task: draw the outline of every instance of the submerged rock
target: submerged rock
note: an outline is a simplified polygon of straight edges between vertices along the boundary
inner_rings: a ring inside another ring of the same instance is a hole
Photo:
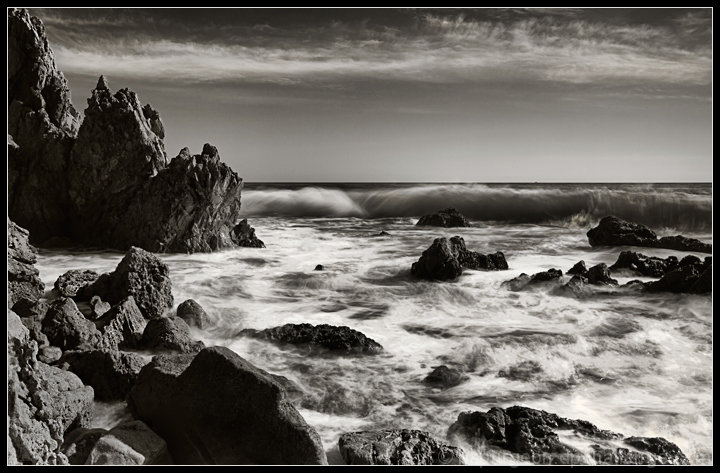
[[[403,429],[399,430],[370,431],[346,433],[341,436],[338,442],[340,452],[347,465],[463,465],[463,451],[459,448],[438,441],[427,432]]]
[[[287,399],[285,389],[266,372],[255,367],[227,348],[214,346],[203,350],[193,358],[185,355],[155,357],[151,363],[142,369],[135,386],[131,389],[130,400],[137,416],[165,440],[174,461],[178,464],[327,464],[326,456],[318,434],[307,423]]]
[[[195,327],[202,329],[208,325],[208,318],[207,314],[199,303],[192,299],[188,299],[179,305],[177,309],[177,316],[185,321],[188,326]]]
[[[441,210],[436,213],[423,216],[420,218],[416,225],[421,226],[455,227],[469,227],[470,224],[467,218],[456,209],[452,208],[447,208],[442,210]]]
[[[610,271],[615,271],[621,269],[629,269],[644,276],[655,277],[661,277],[666,273],[678,267],[679,262],[676,256],[670,256],[664,259],[656,257],[649,257],[637,252],[627,251],[622,251],[618,257],[617,261],[610,267]]]
[[[452,368],[448,368],[444,364],[433,369],[433,371],[424,378],[424,383],[435,386],[441,387],[445,389],[459,385],[468,380],[470,378],[459,370]]]
[[[318,264],[314,269],[316,271],[322,271],[324,270],[324,266],[322,264]]]
[[[522,459],[538,464],[562,464],[566,465],[587,464],[589,455],[599,464],[666,464],[685,465],[689,463],[678,447],[664,439],[660,442],[645,438],[631,437],[624,440],[625,445],[634,448],[635,452],[613,446],[618,442],[623,440],[623,435],[601,429],[586,421],[563,418],[551,413],[526,407],[514,406],[506,409],[493,408],[486,412],[467,412],[460,414],[456,422],[452,424],[448,432],[450,438],[457,436],[474,444],[483,443],[521,455]],[[562,441],[558,435],[559,431],[570,432],[592,443],[590,452],[583,451]],[[648,440],[647,445],[637,439]],[[661,445],[665,448],[655,448]]]
[[[551,283],[558,282],[563,276],[562,270],[551,268],[551,269],[533,274],[531,277],[525,273],[522,273],[518,276],[510,280],[502,282],[502,286],[512,291],[520,291],[524,289],[528,286],[551,282]]]
[[[463,268],[475,270],[504,270],[509,268],[502,252],[484,255],[467,249],[463,238],[455,236],[449,239],[443,237],[435,239],[430,247],[422,253],[420,259],[411,266],[411,273],[417,277],[432,280],[454,280],[462,274]]]
[[[334,352],[344,353],[375,354],[383,350],[382,346],[362,333],[345,326],[336,326],[325,324],[317,325],[305,324],[286,324],[282,326],[262,330],[244,329],[241,334],[257,338],[261,338],[284,344],[303,345],[313,348],[322,348]]]
[[[34,266],[37,260],[35,249],[29,244],[29,232],[8,219],[8,255],[7,259],[8,273],[8,308],[13,309],[20,305],[34,305],[44,293],[44,285],[39,276],[39,272]]]
[[[158,350],[162,350],[179,351],[185,353],[191,353],[201,351],[205,346],[203,342],[192,340],[189,328],[183,319],[176,317],[161,318],[152,319],[148,322],[142,335],[142,345],[147,348]]]
[[[525,360],[527,361],[520,362],[498,372],[498,376],[512,380],[528,381],[534,378],[539,374],[543,372],[541,365],[537,362],[532,360]]]
[[[657,248],[666,248],[675,250],[708,253],[712,253],[712,245],[678,235],[678,236],[665,237],[658,239],[657,234],[644,225],[628,222],[614,216],[607,216],[600,220],[598,225],[587,232],[588,239],[591,246],[637,246]]]
[[[598,285],[618,285],[618,281],[610,277],[609,267],[604,263],[599,263],[588,270],[584,275],[587,279],[589,284]]]

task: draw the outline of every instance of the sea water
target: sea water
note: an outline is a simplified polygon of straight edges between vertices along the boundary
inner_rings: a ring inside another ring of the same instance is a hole
[[[712,190],[709,184],[612,185],[450,184],[258,184],[245,186],[242,211],[268,248],[242,248],[207,254],[162,254],[170,269],[175,305],[191,297],[202,305],[212,321],[206,330],[192,329],[194,336],[209,345],[226,346],[265,371],[285,376],[306,393],[298,409],[321,436],[331,462],[340,462],[336,440],[343,432],[387,428],[423,429],[442,439],[460,412],[521,405],[589,421],[600,427],[629,435],[660,436],[677,443],[693,463],[712,463],[712,296],[614,292],[581,298],[554,295],[545,289],[513,293],[500,284],[524,272],[529,274],[555,267],[566,271],[581,259],[589,267],[602,262],[612,265],[622,250],[630,249],[652,256],[683,256],[690,253],[654,248],[590,248],[585,233],[602,217],[610,214],[649,225],[661,236],[680,234],[712,243]],[[239,336],[244,328],[262,329],[289,323],[347,325],[383,345],[383,354],[371,356],[310,355],[305,349]],[[455,282],[430,282],[413,279],[409,268],[436,237],[462,235],[469,249],[483,253],[503,251],[510,267],[508,271],[467,271]],[[123,255],[119,252],[55,251],[41,250],[37,266],[48,290],[59,275],[70,269],[113,270]],[[471,219],[472,228],[416,227],[419,215],[454,206]],[[469,381],[449,389],[434,388],[421,382],[439,364],[457,368],[469,376]],[[469,464],[511,464],[519,461],[500,451],[463,445]],[[540,367],[520,379],[508,379],[499,373],[526,360],[536,362]],[[101,405],[96,424],[110,424],[121,418],[120,405]],[[632,279],[651,280],[631,273],[612,274],[621,284]]]

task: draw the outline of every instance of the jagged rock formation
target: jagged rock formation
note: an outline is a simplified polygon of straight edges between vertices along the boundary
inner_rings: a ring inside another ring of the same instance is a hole
[[[37,260],[35,250],[29,243],[28,231],[20,227],[8,219],[8,255],[7,259],[8,273],[8,309],[15,309],[19,306],[32,306],[44,293],[44,283],[40,280],[38,271],[34,266]]]
[[[463,452],[460,448],[442,443],[426,432],[415,430],[401,430],[369,431],[347,433],[342,435],[338,442],[340,452],[347,465],[463,465]]]
[[[455,236],[449,239],[443,237],[435,239],[430,247],[423,252],[419,260],[412,265],[411,272],[414,276],[424,279],[435,280],[452,280],[457,278],[462,274],[463,268],[475,270],[507,270],[508,266],[504,254],[500,252],[485,255],[467,249],[463,238]]]
[[[614,216],[607,216],[600,220],[598,225],[587,232],[588,239],[591,246],[623,246],[627,245],[657,248],[664,248],[685,251],[712,253],[712,245],[704,243],[698,240],[684,237],[680,235],[658,238],[655,232],[643,225],[625,221]]]
[[[169,164],[162,140],[165,132],[159,113],[148,104],[143,105],[133,91],[122,89],[113,94],[105,77],[101,76],[89,99],[83,122],[79,125],[65,79],[57,69],[41,21],[21,9],[9,9],[8,14],[9,124],[8,129],[9,215],[19,224],[29,229],[36,245],[62,240],[81,245],[125,250],[134,245],[151,251],[196,252],[238,246],[264,247],[246,223],[238,228],[242,179],[221,161],[216,148],[206,143],[201,154],[192,156],[186,147]]]

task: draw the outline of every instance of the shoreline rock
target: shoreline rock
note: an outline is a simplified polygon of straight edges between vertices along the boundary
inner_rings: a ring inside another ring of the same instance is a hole
[[[643,225],[626,221],[614,216],[606,216],[593,228],[587,232],[588,239],[591,246],[636,246],[656,248],[663,248],[683,251],[707,253],[712,253],[712,245],[678,235],[659,238],[655,232]]]
[[[336,326],[325,324],[315,325],[305,324],[286,324],[282,326],[262,330],[248,329],[242,330],[239,334],[256,338],[265,339],[277,343],[305,346],[311,349],[320,348],[337,353],[360,354],[376,354],[383,351],[383,347],[375,341],[361,333],[346,326]]]
[[[456,209],[452,208],[446,208],[435,213],[422,216],[417,223],[416,226],[433,226],[450,228],[448,227],[469,227],[470,224],[467,218]]]
[[[339,449],[343,459],[348,465],[464,465],[462,449],[441,442],[432,437],[429,433],[417,430],[397,430],[367,431],[346,433],[340,436],[338,443]]]
[[[445,238],[436,238],[428,249],[424,251],[418,261],[412,264],[411,274],[422,279],[446,281],[445,280],[456,280],[462,273],[464,269],[493,271],[494,270],[507,270],[508,266],[503,253],[499,251],[493,254],[484,255],[467,249],[463,237],[455,236],[449,239]]]

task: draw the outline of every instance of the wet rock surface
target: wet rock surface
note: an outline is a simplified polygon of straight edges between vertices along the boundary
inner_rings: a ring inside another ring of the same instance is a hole
[[[375,354],[382,351],[382,346],[362,333],[345,326],[336,326],[325,324],[313,325],[307,324],[288,324],[278,327],[262,330],[246,329],[241,332],[242,335],[265,339],[278,343],[304,346],[311,349],[321,348],[336,353],[361,354]]]
[[[433,280],[455,280],[462,274],[463,269],[482,270],[502,270],[509,269],[504,254],[500,252],[485,255],[467,249],[463,238],[455,236],[449,239],[445,238],[436,238],[430,247],[423,252],[419,260],[412,265],[411,272],[414,276],[424,279]]]
[[[416,225],[420,226],[457,227],[469,227],[470,224],[467,218],[456,209],[452,208],[447,208],[442,210],[441,210],[436,213],[422,216],[419,220]]]
[[[188,326],[202,329],[208,325],[208,317],[206,312],[198,302],[192,299],[188,299],[179,305],[176,312],[177,316],[185,321]]]
[[[614,271],[624,269],[628,269],[640,275],[660,278],[666,273],[678,267],[679,262],[676,256],[670,256],[664,259],[656,257],[649,257],[637,252],[627,251],[622,251],[618,257],[617,261],[610,267],[610,271]]]
[[[256,237],[254,228],[253,228],[248,224],[247,219],[244,219],[231,229],[230,235],[233,242],[238,246],[242,247],[265,248],[265,244],[261,240]]]
[[[712,245],[678,235],[659,238],[656,233],[644,225],[625,221],[614,216],[607,216],[600,220],[598,225],[587,232],[588,239],[591,246],[637,246],[657,248],[664,248],[685,251],[708,253],[712,253]]]
[[[162,350],[177,351],[185,353],[191,353],[201,351],[205,346],[202,342],[193,340],[188,326],[183,319],[176,317],[162,317],[153,319],[148,322],[142,335],[142,346],[146,348],[157,350]]]
[[[426,376],[423,381],[426,384],[439,387],[446,389],[461,384],[469,379],[469,377],[458,370],[454,368],[450,368],[444,365],[442,365],[433,369],[433,371]]]
[[[399,430],[370,431],[346,433],[341,436],[338,443],[340,452],[347,465],[464,465],[463,452],[460,448],[443,443],[430,436],[427,432],[403,429]]]

